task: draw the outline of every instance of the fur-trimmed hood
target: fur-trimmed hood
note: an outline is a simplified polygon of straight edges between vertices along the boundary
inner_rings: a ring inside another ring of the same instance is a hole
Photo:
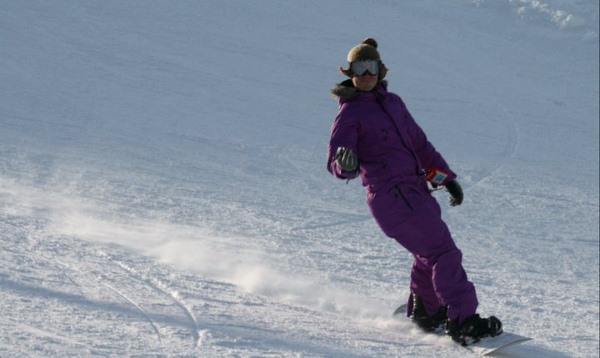
[[[354,87],[351,79],[349,79],[337,84],[331,89],[331,93],[335,98],[342,99],[346,99],[354,96],[363,92]],[[382,86],[387,89],[387,81],[382,79],[375,87],[372,91],[376,91]]]

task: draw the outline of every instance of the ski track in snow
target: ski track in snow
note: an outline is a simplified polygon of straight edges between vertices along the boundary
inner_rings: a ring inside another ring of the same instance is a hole
[[[163,345],[161,335],[155,323],[147,312],[137,303],[132,299],[109,284],[104,282],[102,282],[103,285],[128,302],[138,309],[144,316],[152,327],[155,332],[160,343]],[[164,345],[163,348],[164,350]]]
[[[500,142],[504,143],[504,147],[501,151],[499,156],[495,157],[493,163],[493,168],[488,168],[486,172],[480,172],[478,177],[471,179],[468,187],[463,188],[467,190],[471,187],[475,187],[481,184],[494,175],[502,170],[505,164],[510,162],[514,158],[519,146],[520,136],[517,122],[514,117],[510,115],[506,107],[500,104],[494,95],[490,94],[488,90],[470,80],[467,76],[458,72],[453,68],[446,65],[434,57],[429,56],[424,58],[434,66],[439,68],[441,73],[448,74],[453,78],[458,78],[469,90],[469,97],[475,106],[479,106],[483,107],[490,103],[501,113],[503,118],[496,119],[505,125],[506,130],[505,136],[499,139]]]
[[[191,323],[190,331],[194,341],[194,346],[199,345],[200,343],[200,329],[197,320],[189,307],[178,297],[178,293],[168,289],[165,284],[156,279],[146,278],[129,266],[120,262],[115,263],[124,270],[131,274],[134,277],[150,286],[154,290],[167,296],[176,306],[180,307]]]

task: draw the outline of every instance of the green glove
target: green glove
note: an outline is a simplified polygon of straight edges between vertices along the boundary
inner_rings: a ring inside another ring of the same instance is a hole
[[[338,147],[336,151],[335,158],[336,163],[343,171],[350,172],[355,171],[358,167],[358,161],[356,156],[351,150],[344,147]]]

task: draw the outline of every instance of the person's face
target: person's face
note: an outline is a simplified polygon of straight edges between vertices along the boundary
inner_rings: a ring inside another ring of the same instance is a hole
[[[377,83],[378,77],[377,75],[372,75],[368,72],[366,72],[361,76],[355,75],[352,77],[352,81],[355,87],[361,91],[365,91],[366,92],[370,91],[375,87]]]

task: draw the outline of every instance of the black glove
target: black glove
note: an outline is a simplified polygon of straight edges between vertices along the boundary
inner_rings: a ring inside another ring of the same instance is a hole
[[[463,192],[461,187],[457,181],[455,180],[449,180],[451,181],[447,182],[445,186],[447,191],[449,192],[451,196],[449,200],[451,206],[457,206],[461,204],[463,200]]]
[[[351,150],[344,147],[338,147],[336,151],[335,158],[336,163],[342,170],[347,172],[351,172],[356,170],[358,166],[358,160],[354,154]]]

